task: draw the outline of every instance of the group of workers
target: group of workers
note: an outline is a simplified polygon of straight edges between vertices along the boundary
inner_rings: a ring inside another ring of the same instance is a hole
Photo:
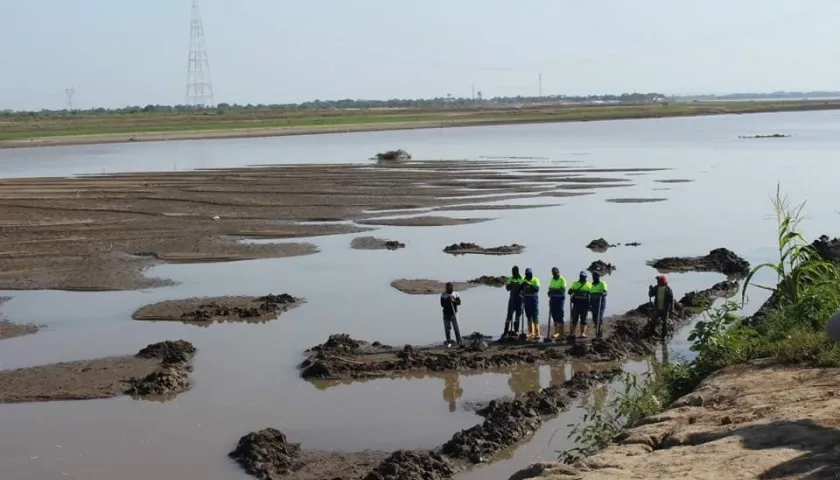
[[[555,339],[566,337],[571,340],[575,338],[575,330],[579,328],[579,338],[587,338],[587,318],[590,314],[597,338],[601,338],[608,287],[607,282],[603,281],[599,272],[593,271],[591,282],[587,271],[581,271],[577,280],[569,286],[557,267],[552,267],[547,293],[549,300],[549,329],[553,322],[554,332],[547,331],[546,336]],[[539,294],[541,287],[540,279],[534,275],[531,268],[526,268],[523,276],[518,266],[514,266],[510,275],[506,280],[505,288],[509,293],[507,311],[503,336],[519,336],[520,328],[528,327],[527,335],[523,332],[527,340],[537,340],[541,338],[539,315]],[[656,322],[662,325],[661,333],[664,337],[674,301],[673,294],[665,275],[657,275],[656,280],[657,284],[649,288],[648,297],[653,304]],[[453,289],[453,283],[447,283],[440,299],[441,304],[447,345],[452,345],[451,332],[454,329],[457,346],[463,345],[457,318],[458,308],[461,304],[461,298]],[[565,330],[565,305],[567,295],[570,300],[570,327],[567,334]]]
[[[608,284],[600,278],[600,272],[592,272],[592,282],[587,271],[581,271],[577,280],[569,286],[557,267],[553,267],[551,271],[552,276],[549,282],[547,294],[549,298],[549,318],[553,320],[554,330],[550,337],[557,339],[566,336],[565,327],[565,311],[566,295],[570,300],[570,327],[568,333],[569,337],[575,337],[575,330],[579,327],[579,337],[587,338],[587,318],[591,312],[593,324],[596,328],[597,336],[600,337],[608,290]],[[524,276],[520,274],[519,266],[514,266],[506,282],[506,289],[509,293],[507,313],[505,323],[504,335],[517,335],[520,330],[523,314],[528,328],[526,339],[537,339],[541,338],[539,318],[539,293],[541,285],[539,278],[534,276],[531,268],[526,268]]]

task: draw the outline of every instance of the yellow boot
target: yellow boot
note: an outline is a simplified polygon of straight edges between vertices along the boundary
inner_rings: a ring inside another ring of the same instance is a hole
[[[541,329],[539,324],[537,323],[538,324],[534,324],[533,329],[534,327],[534,338],[535,340],[539,340],[541,337]]]
[[[529,332],[528,337],[529,339],[533,339],[536,338],[535,324],[529,322]]]
[[[555,339],[562,338],[564,335],[564,327],[563,325],[555,324],[553,338]]]

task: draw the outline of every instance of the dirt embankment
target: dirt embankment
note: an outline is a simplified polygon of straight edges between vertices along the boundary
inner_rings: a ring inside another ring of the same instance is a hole
[[[692,257],[668,257],[647,262],[649,265],[661,272],[680,272],[697,271],[718,272],[733,277],[744,277],[749,274],[750,266],[749,262],[737,255],[733,252],[725,248],[718,248],[711,251],[706,256]]]
[[[530,437],[547,420],[569,407],[574,400],[615,377],[621,370],[612,369],[601,372],[577,373],[562,385],[549,387],[538,392],[531,392],[511,400],[491,402],[475,411],[485,419],[480,424],[457,433],[442,445],[432,450],[399,450],[390,454],[378,452],[364,452],[347,454],[312,452],[301,449],[299,444],[290,444],[281,432],[272,428],[250,433],[241,438],[236,448],[230,455],[250,474],[261,479],[279,479],[308,480],[338,478],[349,480],[447,480],[472,465],[490,461],[502,451]]]
[[[406,294],[421,295],[439,294],[444,291],[446,282],[428,279],[398,279],[391,282],[392,287]],[[484,275],[467,281],[453,281],[453,289],[457,292],[480,286],[485,286],[500,287],[505,286],[508,277],[500,276],[491,276]]]
[[[175,321],[205,325],[215,322],[238,322],[263,323],[276,318],[283,312],[300,305],[305,301],[285,293],[278,295],[270,294],[262,297],[240,296],[192,298],[176,300],[169,300],[145,306],[135,311],[132,317],[136,320],[152,320]]]
[[[91,360],[53,364],[0,372],[0,403],[13,403],[106,398],[129,394],[136,398],[169,399],[191,387],[189,373],[192,369],[191,361],[197,350],[192,344],[183,340],[162,342],[149,345],[133,356],[109,357]]]
[[[539,177],[528,173],[537,167],[518,161],[414,161],[382,165],[298,165],[195,171],[153,172],[71,178],[36,178],[0,179],[0,229],[7,233],[0,238],[0,289],[127,290],[172,284],[169,280],[144,277],[144,269],[161,263],[220,262],[317,254],[315,245],[289,239],[367,231],[373,228],[341,222],[368,222],[374,225],[451,225],[487,219],[453,219],[448,217],[382,218],[378,211],[400,208],[434,208],[538,196],[544,193],[568,193],[561,185],[573,185],[598,173],[559,165]],[[273,243],[244,243],[243,238],[277,239],[286,241]],[[464,179],[482,183],[483,189],[464,189]]]
[[[331,335],[325,343],[306,350],[307,357],[299,366],[302,377],[308,379],[333,379],[376,378],[402,375],[406,373],[429,371],[433,372],[487,370],[524,364],[545,363],[575,358],[596,361],[608,361],[652,353],[660,339],[658,333],[651,323],[652,306],[648,302],[622,315],[608,317],[605,321],[603,340],[577,339],[572,345],[564,341],[545,343],[506,338],[493,342],[483,338],[467,339],[465,348],[449,348],[441,346],[406,346],[399,348],[354,339],[345,334]],[[676,304],[670,323],[670,332],[684,325],[693,317],[709,309],[714,298],[734,295],[739,288],[736,282],[723,281],[706,290],[688,293]]]
[[[39,329],[38,325],[30,324],[19,324],[11,322],[0,313],[0,340],[22,336],[37,333]],[[10,297],[0,297],[0,305],[10,300]]]
[[[474,243],[465,242],[461,242],[444,247],[443,252],[455,255],[473,254],[494,255],[509,255],[522,253],[525,247],[523,245],[515,244],[492,247],[483,247]]]
[[[361,250],[395,250],[405,248],[405,244],[401,242],[393,240],[382,239],[371,236],[355,237],[351,242],[351,248]]]
[[[663,413],[643,420],[642,424],[622,434],[606,449],[573,465],[553,463],[535,464],[512,476],[510,480],[537,478],[548,480],[671,479],[835,479],[838,475],[840,435],[837,412],[840,407],[840,370],[791,367],[755,362],[726,368],[704,381],[696,391],[678,400]]]

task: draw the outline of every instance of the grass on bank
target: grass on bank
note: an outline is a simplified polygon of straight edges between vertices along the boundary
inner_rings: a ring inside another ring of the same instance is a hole
[[[804,204],[795,205],[778,190],[772,201],[778,223],[778,259],[776,263],[767,263],[754,267],[744,283],[741,304],[726,302],[696,324],[688,340],[692,342],[690,349],[698,355],[693,361],[668,364],[655,363],[652,371],[638,378],[628,373],[623,377],[624,389],[602,408],[588,406],[582,423],[575,426],[569,437],[579,446],[559,453],[561,461],[571,463],[605,448],[619,433],[634,426],[643,418],[660,412],[678,398],[693,391],[707,377],[721,368],[755,359],[771,359],[783,364],[794,364],[818,367],[840,367],[840,342],[831,341],[826,334],[826,325],[829,318],[840,309],[840,267],[822,258],[809,244],[799,230]],[[745,303],[747,289],[751,286],[773,291],[770,307],[751,318],[738,316],[737,312]],[[777,287],[752,284],[755,274],[766,269],[774,271],[777,277]]]
[[[531,106],[519,108],[500,108],[488,107],[474,108],[335,110],[291,111],[280,109],[267,109],[253,110],[238,108],[209,109],[186,112],[138,112],[115,113],[68,112],[63,115],[38,116],[37,114],[0,117],[0,141],[22,140],[68,136],[124,134],[160,132],[195,132],[258,129],[350,127],[380,125],[384,127],[395,124],[436,126],[441,124],[448,126],[476,124],[579,121],[638,118],[651,118],[701,115],[832,109],[840,109],[840,102],[812,101],[787,101],[783,102],[757,101],[753,102],[709,102],[627,105],[597,105]]]

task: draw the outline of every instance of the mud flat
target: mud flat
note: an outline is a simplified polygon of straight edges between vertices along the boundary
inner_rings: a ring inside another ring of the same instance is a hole
[[[284,479],[307,480],[339,478],[357,480],[404,480],[408,479],[439,480],[449,479],[476,464],[490,461],[504,450],[530,437],[546,421],[569,407],[575,400],[618,375],[619,368],[599,372],[577,373],[562,385],[554,386],[509,400],[493,401],[475,411],[485,419],[478,425],[458,432],[442,445],[431,450],[399,450],[387,455],[380,452],[340,453],[325,453],[302,450],[298,444],[289,443],[280,431],[270,428],[245,435],[229,455],[250,474],[260,479]],[[379,460],[371,466],[373,459]]]
[[[0,289],[125,290],[171,285],[170,280],[143,276],[146,268],[163,263],[220,262],[317,254],[317,247],[304,241],[293,242],[289,239],[369,231],[377,225],[449,225],[488,220],[428,216],[419,218],[383,219],[373,210],[390,210],[404,206],[433,209],[453,205],[537,197],[548,189],[540,176],[526,174],[535,167],[522,162],[442,161],[415,161],[382,165],[293,165],[189,171],[131,173],[74,177],[0,179],[0,229],[7,233],[0,238]],[[433,183],[460,180],[474,176],[496,183],[480,191]],[[242,243],[243,238],[288,239],[275,243]],[[332,223],[315,223],[311,221],[373,222],[370,226]],[[514,183],[510,177],[523,177]]]
[[[448,226],[472,224],[492,220],[492,218],[459,218],[436,216],[419,216],[419,217],[384,219],[358,220],[357,223],[365,225],[388,226]]]
[[[20,324],[14,323],[6,319],[0,313],[0,340],[17,337],[25,335],[37,333],[39,326],[32,324]],[[0,305],[10,300],[10,297],[0,297]]]
[[[363,237],[356,237],[351,242],[351,248],[359,250],[395,250],[405,248],[405,244],[398,241],[377,238],[372,236],[365,236]]]
[[[564,204],[510,204],[494,205],[472,204],[468,204],[464,205],[458,205],[436,208],[435,211],[473,211],[514,210],[535,209],[561,206]]]
[[[342,380],[347,379],[392,377],[414,372],[483,371],[525,364],[539,364],[571,359],[584,359],[594,361],[613,361],[629,357],[645,355],[653,352],[660,338],[650,320],[653,310],[648,302],[623,314],[606,318],[603,340],[578,339],[570,344],[565,341],[547,343],[522,341],[505,338],[494,342],[481,339],[467,339],[464,348],[448,348],[444,346],[419,346],[407,345],[400,348],[354,339],[345,334],[331,335],[324,344],[315,346],[306,351],[306,357],[298,367],[302,378]],[[714,298],[733,296],[738,290],[737,282],[723,281],[703,291],[689,292],[676,303],[669,327],[669,333],[688,323],[690,319],[711,308]]]
[[[269,294],[261,297],[243,296],[208,297],[164,301],[142,307],[131,316],[136,320],[180,321],[190,323],[208,324],[214,322],[236,322],[263,323],[276,318],[283,312],[301,305],[305,301],[285,293],[279,295]]]
[[[492,247],[483,247],[474,243],[464,242],[444,246],[443,252],[455,255],[474,254],[489,255],[507,255],[520,254],[525,248],[523,245],[515,244]]]
[[[0,403],[11,403],[93,399],[129,395],[138,398],[170,398],[190,388],[191,361],[196,352],[195,347],[188,342],[180,340],[162,342],[149,345],[133,356],[109,357],[92,360],[69,362],[4,371],[0,371]]]
[[[446,282],[428,279],[398,279],[391,282],[392,287],[406,294],[419,295],[441,294],[445,288]],[[467,281],[453,281],[453,289],[457,292],[480,286],[485,286],[500,287],[505,286],[508,277],[500,276],[491,276],[483,275]]]
[[[599,253],[605,253],[609,248],[613,248],[623,245],[620,243],[612,244],[602,237],[593,240],[589,242],[586,247],[594,252]],[[642,245],[638,242],[628,242],[623,244],[625,246],[639,246]]]
[[[678,179],[661,179],[655,180],[655,182],[660,183],[690,183],[695,181],[691,179],[680,179],[676,178]]]
[[[783,366],[757,361],[747,364],[727,367],[703,382],[694,392],[679,399],[663,413],[644,419],[640,425],[620,435],[606,449],[574,464],[547,463],[535,464],[511,476],[510,480],[537,478],[548,480],[615,480],[632,478],[685,479],[835,479],[840,455],[837,448],[840,437],[837,428],[837,412],[840,407],[840,370]]]
[[[651,203],[661,202],[668,200],[665,198],[612,198],[610,199],[604,200],[609,203],[628,204]]]
[[[733,252],[725,248],[718,248],[711,251],[706,256],[690,257],[668,257],[647,262],[649,265],[661,272],[684,272],[695,271],[716,272],[735,277],[744,277],[749,274],[750,266],[749,262],[737,255]]]

